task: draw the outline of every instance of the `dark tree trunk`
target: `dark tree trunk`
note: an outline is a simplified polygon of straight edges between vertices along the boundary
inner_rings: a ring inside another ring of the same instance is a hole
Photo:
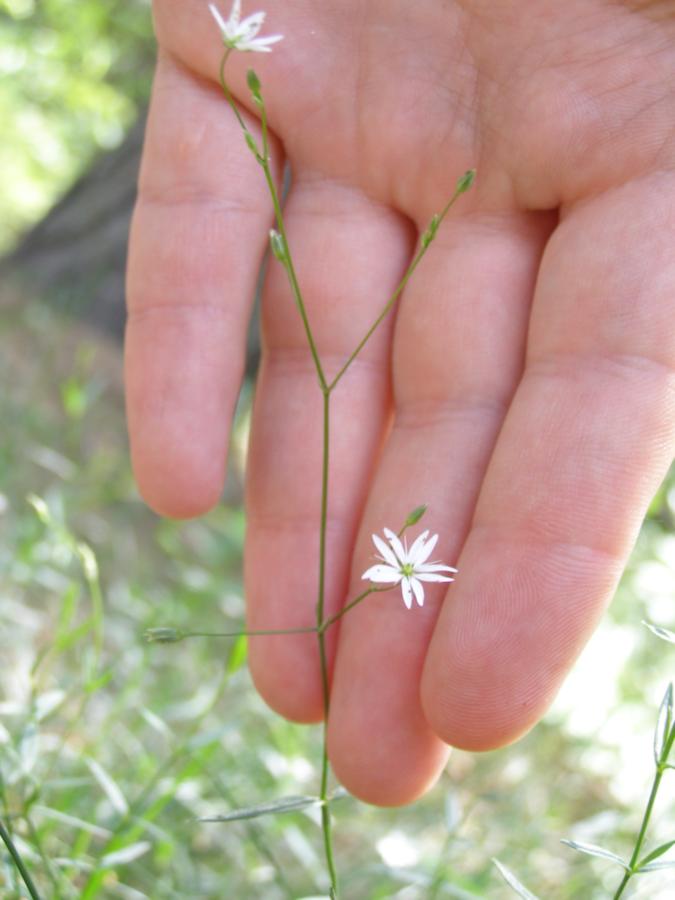
[[[15,251],[1,263],[2,272],[18,279],[49,304],[86,321],[108,334],[121,338],[124,328],[124,277],[129,224],[136,194],[136,182],[142,146],[144,119],[140,119],[118,148],[99,157],[87,173],[81,177],[40,223],[27,233]]]
[[[52,209],[41,222],[28,232],[14,251],[0,263],[0,279],[18,282],[20,294],[27,293],[119,340],[123,337],[125,319],[124,284],[129,226],[136,195],[136,184],[141,155],[145,120],[142,116],[119,147],[101,156]],[[259,347],[257,321],[250,330],[246,370],[250,375],[257,366]]]

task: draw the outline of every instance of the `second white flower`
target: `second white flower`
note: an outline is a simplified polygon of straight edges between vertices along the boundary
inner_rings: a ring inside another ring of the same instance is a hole
[[[437,562],[427,562],[438,540],[437,533],[430,538],[428,530],[419,535],[408,550],[407,541],[401,539],[389,529],[385,527],[384,532],[386,541],[376,534],[371,536],[378,551],[381,562],[371,567],[363,574],[362,579],[376,583],[393,585],[400,584],[404,603],[409,610],[414,597],[420,607],[424,604],[424,588],[422,582],[450,582],[454,580],[448,573],[457,573],[457,569]]]

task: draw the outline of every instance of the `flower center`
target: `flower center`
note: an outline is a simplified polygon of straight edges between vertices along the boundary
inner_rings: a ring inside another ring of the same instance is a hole
[[[414,567],[411,563],[406,563],[401,566],[400,572],[406,577],[412,577],[414,573]]]

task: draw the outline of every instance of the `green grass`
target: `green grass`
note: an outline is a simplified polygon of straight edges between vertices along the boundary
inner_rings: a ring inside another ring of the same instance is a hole
[[[320,894],[326,887],[317,810],[309,809],[233,823],[199,823],[199,817],[318,790],[320,731],[290,725],[267,711],[250,686],[241,643],[195,639],[172,645],[146,645],[141,637],[146,628],[167,625],[193,630],[235,630],[242,620],[241,554],[245,524],[240,502],[247,399],[242,402],[227,502],[201,520],[182,524],[158,519],[138,499],[128,466],[118,352],[53,316],[40,305],[2,305],[0,375],[5,388],[0,403],[0,655],[0,815],[42,898],[296,898]],[[535,731],[513,748],[485,755],[454,754],[439,787],[413,808],[372,810],[347,797],[335,806],[335,849],[344,898],[513,897],[490,861],[496,855],[540,898],[601,898],[616,887],[617,873],[601,861],[580,856],[558,843],[561,837],[592,841],[629,855],[652,770],[650,737],[660,696],[675,667],[675,653],[639,624],[643,617],[672,628],[673,591],[664,572],[674,559],[672,527],[675,489],[671,480],[656,499],[606,628],[587,664],[600,680],[609,654],[623,654],[612,697],[598,713],[595,731],[579,727],[568,703],[557,706]],[[672,784],[666,784],[653,821],[652,845],[674,836]],[[0,854],[0,894],[7,898],[29,897],[9,854]],[[637,895],[656,899],[668,896],[668,872],[637,879]],[[43,499],[37,510],[27,500],[31,494]]]

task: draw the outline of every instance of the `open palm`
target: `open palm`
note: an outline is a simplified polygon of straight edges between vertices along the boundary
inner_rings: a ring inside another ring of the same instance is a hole
[[[391,805],[411,800],[434,781],[446,760],[446,743],[481,750],[514,740],[541,717],[612,594],[648,503],[672,458],[675,441],[675,3],[628,0],[418,0],[268,0],[268,31],[286,36],[269,56],[234,55],[227,75],[253,131],[257,125],[244,80],[247,64],[255,63],[269,110],[277,173],[288,159],[294,182],[285,208],[289,239],[326,374],[335,374],[378,313],[409,262],[420,231],[451,195],[458,175],[474,165],[478,184],[456,207],[392,314],[334,392],[327,616],[360,590],[360,574],[372,563],[370,533],[399,525],[413,506],[429,503],[425,525],[442,535],[435,556],[461,570],[455,585],[427,585],[425,606],[409,612],[393,592],[372,596],[331,630],[333,678],[329,740],[332,765],[349,790],[369,801]],[[160,52],[130,250],[127,352],[128,407],[134,465],[142,493],[157,511],[174,516],[197,515],[217,502],[223,482],[228,431],[242,375],[248,314],[273,214],[264,181],[217,84],[220,38],[203,0],[155,0]],[[321,393],[282,268],[273,264],[266,281],[263,304],[263,357],[254,410],[247,492],[246,592],[250,628],[293,628],[314,624],[320,489]],[[293,720],[320,718],[323,698],[314,636],[253,638],[249,657],[256,685],[270,705]]]

